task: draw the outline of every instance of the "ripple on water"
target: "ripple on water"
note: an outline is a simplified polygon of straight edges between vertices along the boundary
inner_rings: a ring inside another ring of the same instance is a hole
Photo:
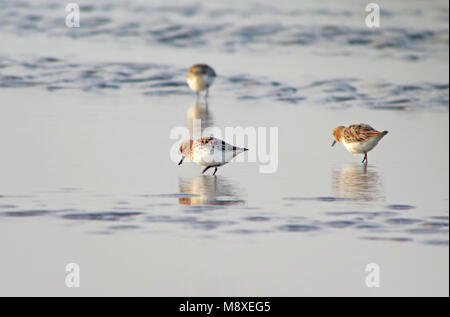
[[[203,221],[196,221],[191,224],[194,229],[212,230],[223,226],[228,226],[236,224],[236,222],[230,221],[207,220],[201,220]]]
[[[138,42],[152,46],[156,44],[172,47],[200,47],[232,52],[248,49],[260,51],[275,47],[297,47],[301,49],[308,47],[314,47],[315,54],[340,55],[343,51],[347,54],[369,54],[375,58],[415,56],[411,63],[435,55],[448,57],[448,27],[445,19],[433,19],[433,27],[417,25],[414,30],[401,23],[396,28],[368,29],[363,25],[349,25],[345,22],[352,17],[360,16],[360,8],[356,6],[352,7],[318,8],[305,4],[301,10],[281,7],[271,4],[260,4],[256,6],[251,2],[242,2],[238,7],[230,8],[224,4],[205,2],[200,5],[187,5],[179,4],[171,6],[164,3],[156,4],[152,2],[132,1],[128,2],[125,11],[122,3],[98,0],[99,5],[79,6],[84,15],[82,28],[61,28],[61,20],[54,17],[64,10],[63,4],[54,1],[49,5],[39,5],[31,1],[4,0],[7,10],[0,10],[0,19],[2,27],[10,33],[19,35],[41,33],[51,37],[62,37],[108,41],[122,41],[129,44]],[[395,19],[401,15],[413,19],[417,17],[414,11],[396,10],[389,11],[383,10],[382,15],[388,19]],[[311,19],[318,23],[300,23],[304,18]],[[436,6],[432,4],[427,10],[436,11]]]
[[[357,216],[359,217],[371,219],[381,217],[392,217],[398,215],[398,213],[389,211],[378,211],[374,212],[366,211],[341,211],[343,212],[337,211],[339,212],[326,212],[327,215],[340,216]]]
[[[419,223],[424,221],[419,219],[405,218],[390,218],[392,219],[388,219],[384,222],[395,225],[406,225]]]
[[[426,107],[439,109],[443,107],[448,108],[448,83],[424,83],[412,85],[401,85],[383,81],[379,82],[368,82],[353,78],[335,78],[317,81],[305,85],[295,86],[291,83],[283,83],[270,78],[245,74],[236,75],[230,74],[223,74],[217,79],[222,81],[226,90],[233,91],[236,99],[241,100],[252,100],[267,99],[294,104],[298,104],[307,99],[320,106],[327,106],[333,108],[345,108],[351,106],[363,106],[376,109],[408,110]],[[65,89],[77,89],[90,93],[101,93],[105,90],[119,90],[151,96],[187,95],[191,93],[184,80],[186,70],[170,65],[147,63],[81,63],[77,64],[49,56],[40,57],[25,61],[13,59],[7,59],[0,56],[0,67],[8,69],[10,73],[23,75],[0,75],[0,87],[18,88],[31,87],[41,87],[50,91]]]
[[[249,221],[254,222],[263,222],[271,220],[269,217],[259,216],[250,216],[243,219]]]
[[[238,229],[234,230],[226,231],[226,233],[242,235],[260,234],[272,233],[270,232],[272,231],[264,230],[259,230],[241,229]]]
[[[415,241],[411,238],[407,237],[382,237],[370,236],[366,236],[364,237],[360,237],[360,239],[376,241],[384,241],[401,242],[408,242]]]
[[[378,223],[361,223],[355,226],[354,227],[354,228],[359,229],[371,230],[378,229],[382,228],[382,225]]]
[[[18,207],[16,205],[8,204],[2,204],[4,205],[0,205],[0,209],[13,209]]]
[[[358,199],[356,198],[333,197],[332,196],[326,197],[328,196],[324,196],[322,197],[287,197],[283,198],[284,200],[297,201],[310,201],[329,202],[348,201],[358,201]]]
[[[416,228],[411,228],[406,230],[406,232],[413,234],[435,234],[440,232],[440,228],[432,227],[414,227]]]
[[[449,222],[433,222],[427,221],[422,223],[422,226],[426,227],[443,228],[447,227],[449,226]]]
[[[92,212],[74,213],[63,215],[62,218],[72,220],[82,220],[103,221],[115,221],[127,219],[131,218],[135,216],[138,216],[142,214],[141,212],[114,212],[111,211],[107,212]]]
[[[279,227],[279,230],[289,232],[306,232],[317,231],[321,229],[318,226],[301,224],[287,224]]]
[[[148,222],[150,222],[159,223],[157,222],[166,223],[192,223],[196,222],[197,218],[192,216],[183,216],[175,217],[164,215],[157,215],[155,216],[149,216],[144,219]]]
[[[128,205],[131,203],[127,201],[118,201],[114,204],[119,205]]]
[[[224,205],[191,205],[183,209],[184,212],[189,213],[203,213],[208,211],[212,211],[224,209]]]
[[[170,194],[148,194],[138,195],[138,197],[149,198],[155,198],[153,197],[162,198],[189,198],[201,196],[197,194],[181,193],[172,193]]]
[[[325,222],[324,225],[329,227],[336,228],[346,228],[352,226],[356,224],[356,222],[352,221],[347,221],[344,220],[340,221],[333,221]]]
[[[190,227],[195,229],[208,230],[213,230],[223,226],[231,226],[237,223],[233,221],[211,220],[200,220],[196,217],[190,216],[177,216],[157,215],[154,216],[149,216],[145,218],[145,221],[152,223],[161,223],[184,224]]]
[[[444,246],[448,246],[449,244],[449,240],[441,240],[437,239],[434,239],[430,240],[426,240],[422,242],[429,245]]]
[[[132,230],[139,229],[140,227],[136,225],[116,225],[114,226],[109,226],[108,229],[116,231],[128,230]]]
[[[52,214],[68,212],[70,212],[74,211],[73,209],[59,210],[36,209],[35,209],[31,210],[25,210],[9,211],[1,212],[0,215],[2,215],[8,217],[31,217],[44,216]]]
[[[397,210],[410,210],[416,208],[415,206],[403,204],[392,204],[387,206],[388,209]]]
[[[449,218],[449,216],[433,216],[429,218],[432,218],[430,219],[441,220],[446,220],[448,224]]]

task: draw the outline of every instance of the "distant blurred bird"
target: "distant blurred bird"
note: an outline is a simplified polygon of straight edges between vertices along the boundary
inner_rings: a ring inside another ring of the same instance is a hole
[[[202,173],[205,173],[209,168],[214,167],[215,169],[213,176],[217,173],[217,168],[230,162],[234,157],[243,152],[249,149],[234,146],[227,143],[226,142],[213,137],[202,137],[195,140],[189,140],[183,141],[179,149],[182,157],[178,165],[181,165],[185,157],[189,157],[190,160],[202,166],[206,166]]]
[[[187,73],[186,80],[189,86],[192,90],[196,92],[197,98],[199,98],[199,93],[204,90],[206,90],[205,98],[207,98],[209,94],[209,88],[213,83],[215,79],[216,75],[215,71],[209,66],[205,64],[196,64],[191,67]]]
[[[379,132],[370,126],[371,125],[361,123],[359,124],[351,125],[347,127],[341,126],[336,127],[333,131],[334,141],[332,144],[333,147],[337,141],[343,144],[349,152],[356,154],[357,153],[364,154],[364,158],[362,163],[368,164],[367,156],[367,152],[371,151],[386,134],[388,134],[388,131]]]

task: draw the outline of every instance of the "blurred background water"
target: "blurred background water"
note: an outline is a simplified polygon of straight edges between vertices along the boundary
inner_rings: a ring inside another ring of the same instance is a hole
[[[448,3],[444,1],[381,1],[381,28],[366,28],[366,3],[359,1],[152,1],[79,1],[82,27],[70,29],[65,26],[65,3],[50,0],[30,1],[1,0],[0,5],[0,225],[0,295],[49,295],[258,296],[337,295],[379,296],[384,295],[448,295],[449,88],[448,73]],[[174,127],[192,128],[192,120],[201,118],[205,127],[278,127],[278,168],[274,174],[260,174],[258,162],[233,162],[220,169],[217,176],[202,175],[200,166],[186,162],[180,166],[170,159],[170,150],[177,141],[169,137]],[[369,166],[360,165],[362,157],[348,153],[342,146],[331,148],[333,127],[362,122],[390,132],[369,155]],[[207,104],[197,101],[184,80],[188,67],[198,62],[211,64],[218,74]],[[64,285],[66,263],[79,263],[82,271],[80,289],[69,289]],[[381,288],[365,287],[365,265],[374,261],[381,266]]]

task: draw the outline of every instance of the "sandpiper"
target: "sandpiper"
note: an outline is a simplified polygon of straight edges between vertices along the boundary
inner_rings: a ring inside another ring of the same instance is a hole
[[[371,151],[378,143],[388,132],[388,131],[379,132],[370,126],[371,125],[360,123],[362,124],[351,125],[347,127],[341,126],[336,127],[333,131],[334,141],[332,144],[333,147],[337,141],[343,144],[349,152],[356,154],[364,154],[364,158],[362,163],[368,164],[367,156],[367,152]]]
[[[191,67],[187,73],[186,78],[188,84],[191,89],[196,92],[198,99],[200,91],[206,90],[205,98],[207,98],[209,93],[209,88],[213,83],[215,79],[216,75],[215,71],[209,66],[205,64],[196,64]]]
[[[242,148],[228,144],[226,142],[213,137],[201,137],[195,140],[187,140],[182,142],[179,149],[182,157],[178,165],[181,165],[185,157],[189,157],[189,159],[197,164],[205,167],[202,174],[206,172],[210,168],[215,167],[214,176],[217,172],[217,168],[231,161],[234,157],[243,152],[249,150],[246,148]]]

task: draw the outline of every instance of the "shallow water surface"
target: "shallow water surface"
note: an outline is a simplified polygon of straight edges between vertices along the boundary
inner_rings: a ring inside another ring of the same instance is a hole
[[[31,1],[3,1],[0,13],[0,34],[10,45],[0,48],[0,253],[0,295],[298,296],[303,295],[355,295],[359,296],[422,295],[448,296],[449,143],[448,96],[448,3],[433,0],[426,8],[415,2],[406,8],[399,0],[383,4],[385,29],[370,30],[363,25],[364,12],[353,0],[331,5],[315,1],[302,4],[242,1],[231,8],[215,1],[202,4],[185,0],[173,5],[142,1],[102,1],[82,4],[82,28],[72,31],[60,25],[60,4],[51,0],[38,7]],[[224,138],[226,127],[277,127],[278,137],[275,173],[261,174],[260,167],[268,163],[247,160],[259,150],[250,144],[235,144],[251,148],[243,156],[248,159],[222,166],[215,177],[187,160],[180,166],[170,158],[170,150],[179,141],[170,137],[173,128],[184,127],[192,132],[194,119],[202,119],[203,128],[217,128]],[[341,144],[331,147],[333,127],[362,122],[390,132],[370,154],[368,167],[361,164],[362,156],[349,154]],[[219,74],[207,103],[197,100],[183,80],[188,66],[199,61],[211,63]],[[82,275],[80,289],[68,289],[64,284],[66,263],[80,263]],[[381,288],[365,287],[366,264],[375,262],[381,266]],[[411,27],[412,18],[425,23]]]

